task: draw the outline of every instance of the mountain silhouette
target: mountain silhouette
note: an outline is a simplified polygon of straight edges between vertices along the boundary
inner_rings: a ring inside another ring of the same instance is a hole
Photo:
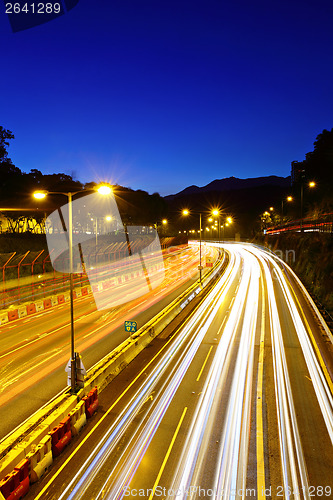
[[[211,192],[218,192],[252,188],[266,186],[276,186],[284,188],[288,188],[291,184],[291,180],[290,176],[286,177],[282,177],[271,175],[272,176],[267,176],[243,179],[237,178],[233,176],[221,179],[217,179],[202,187],[192,185],[177,193],[165,196],[164,198],[171,201],[174,198],[186,195],[199,194]]]

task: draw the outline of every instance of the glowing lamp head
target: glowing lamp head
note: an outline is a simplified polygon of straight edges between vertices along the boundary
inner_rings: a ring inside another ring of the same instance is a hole
[[[214,216],[218,216],[219,214],[219,210],[218,209],[214,209],[213,211],[212,209],[212,215]]]
[[[309,182],[309,187],[312,188],[316,186],[316,183],[314,181],[310,181],[312,182]]]
[[[188,209],[184,209],[182,212],[183,215],[185,216],[189,215],[189,210]]]
[[[105,220],[109,222],[110,220],[111,222],[112,218],[111,216],[107,216],[106,215]]]
[[[288,196],[287,199],[288,203],[289,202],[293,201],[293,197],[292,196]]]
[[[166,225],[167,224],[167,220],[165,219],[163,219],[162,222],[162,224]]]
[[[232,219],[233,218],[229,217],[227,219],[228,224],[231,224],[232,223]]]
[[[102,184],[97,188],[97,192],[102,195],[108,195],[112,193],[112,187],[110,185],[106,184]]]
[[[38,200],[44,199],[47,195],[47,192],[43,191],[36,191],[33,193],[33,197]]]

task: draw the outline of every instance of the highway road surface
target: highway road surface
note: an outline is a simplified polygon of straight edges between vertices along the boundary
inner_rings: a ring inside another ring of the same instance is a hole
[[[1,326],[0,373],[0,407],[2,416],[0,420],[0,439],[5,436],[35,411],[66,387],[67,377],[65,369],[70,357],[70,320],[69,303],[65,303],[31,316],[19,319]],[[124,329],[124,320],[136,320],[139,328],[143,325],[198,278],[198,247],[189,247],[167,253],[164,258],[165,278],[160,286],[130,302],[126,301],[121,305],[107,310],[98,311],[92,295],[76,299],[74,304],[75,326],[75,348],[81,355],[85,368],[89,369],[127,338],[129,334]],[[208,248],[203,251],[217,257],[217,250]],[[118,296],[121,296],[123,284],[116,288]]]
[[[28,498],[37,500],[146,498],[181,499],[213,498],[218,499],[290,499],[333,498],[333,424],[332,343],[314,308],[306,298],[300,282],[283,262],[260,248],[244,244],[224,245],[231,257],[224,273],[198,306],[176,331],[165,331],[126,368],[100,395],[100,407],[81,435],[75,439],[40,482],[31,488]]]

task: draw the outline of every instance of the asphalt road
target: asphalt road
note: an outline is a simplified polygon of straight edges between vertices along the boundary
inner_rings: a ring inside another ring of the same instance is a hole
[[[0,406],[1,410],[0,429],[0,440],[66,387],[67,379],[65,369],[70,357],[70,320],[69,303],[65,303],[31,316],[19,319],[1,327],[0,382]],[[198,249],[190,248],[165,255],[165,278],[161,285],[141,297],[108,310],[98,311],[92,296],[78,298],[74,303],[75,325],[75,348],[81,354],[84,365],[87,370],[127,338],[129,334],[124,329],[124,320],[135,320],[141,327],[197,279]],[[117,294],[121,295],[122,287],[118,286]]]
[[[100,407],[88,425],[55,462],[52,468],[40,482],[32,487],[27,498],[42,499],[80,499],[161,498],[165,499],[206,498],[240,499],[255,498],[280,498],[303,499],[333,497],[333,422],[332,345],[297,280],[282,261],[251,245],[236,244],[225,246],[230,255],[228,267],[211,291],[178,329],[169,328],[135,359],[100,395]]]

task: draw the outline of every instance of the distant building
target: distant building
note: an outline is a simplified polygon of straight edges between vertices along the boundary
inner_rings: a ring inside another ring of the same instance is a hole
[[[293,161],[291,163],[291,182],[292,186],[299,183],[301,180],[302,174],[304,171],[304,164],[303,162]]]

